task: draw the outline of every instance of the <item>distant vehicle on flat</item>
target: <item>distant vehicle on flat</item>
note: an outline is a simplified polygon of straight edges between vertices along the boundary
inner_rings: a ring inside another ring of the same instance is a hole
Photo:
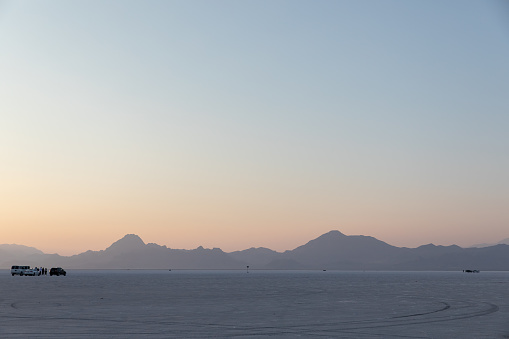
[[[30,266],[23,266],[13,265],[11,268],[11,274],[12,276],[17,275],[24,276],[38,276],[42,274],[41,270],[38,270],[34,268],[30,268]]]
[[[16,275],[20,275],[21,276],[26,275],[26,273],[29,269],[30,271],[30,266],[25,266],[13,265],[11,268],[11,272],[12,276]]]
[[[61,275],[66,276],[66,271],[60,267],[56,267],[58,268],[51,268],[49,274],[50,272],[50,276],[57,275],[55,276],[59,276]]]
[[[41,271],[34,268],[30,268],[27,270],[25,270],[24,275],[31,276],[39,276],[41,275]]]

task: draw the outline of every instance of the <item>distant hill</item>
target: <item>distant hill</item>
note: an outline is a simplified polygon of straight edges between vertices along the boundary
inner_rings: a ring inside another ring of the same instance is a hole
[[[266,267],[270,263],[280,258],[281,253],[265,248],[261,247],[259,248],[252,248],[245,250],[241,251],[237,251],[229,253],[230,257],[240,262],[247,263],[253,267]]]
[[[143,241],[138,235],[132,234],[127,234],[121,239],[115,242],[106,249],[105,252],[113,254],[122,254],[131,252],[136,251],[144,250],[146,248],[146,244]]]
[[[10,255],[19,255],[21,256],[26,255],[39,254],[43,254],[43,252],[33,247],[23,246],[25,245],[7,244],[0,244],[0,253],[5,254],[5,256],[8,252]]]
[[[244,264],[236,261],[220,249],[206,249],[202,247],[192,250],[184,250],[172,249],[155,244],[145,244],[139,236],[132,234],[128,234],[104,250],[98,251],[87,251],[77,255],[69,256],[51,255],[40,252],[36,255],[13,255],[0,257],[0,264],[4,267],[9,267],[13,264],[50,267],[57,266],[80,269],[112,269],[116,268],[123,269],[127,268],[140,269],[224,269],[243,267]]]
[[[338,231],[331,231],[291,251],[287,251],[283,253],[282,257],[286,259],[301,263],[305,268],[353,269],[368,269],[397,259],[403,252],[402,248],[395,247],[369,236],[347,236]]]
[[[469,247],[474,247],[478,248],[494,246],[500,244],[504,244],[509,245],[509,238],[507,238],[495,243],[486,243],[476,244]]]
[[[35,248],[22,245],[10,244],[2,244],[0,247],[0,262],[10,262],[8,263],[26,260],[34,256],[41,256],[45,254],[43,252]]]
[[[460,270],[467,269],[490,270],[509,270],[509,245],[503,244],[479,248],[462,248],[456,245],[448,246],[425,245],[415,248],[396,247],[372,237],[359,235],[348,236],[338,231],[330,231],[294,249],[282,253],[265,248],[253,248],[227,253],[218,248],[208,249],[201,247],[191,250],[173,249],[151,243],[145,244],[141,238],[134,234],[129,234],[120,239],[104,250],[98,251],[88,251],[72,256],[62,256],[55,254],[46,254],[36,248],[19,245],[0,245],[0,266],[7,268],[14,264],[21,265],[91,269],[206,269],[244,269],[247,265],[252,269],[319,269],[342,270]]]
[[[499,245],[481,248],[448,248],[442,249],[442,251],[432,252],[425,256],[421,256],[417,259],[402,262],[391,267],[394,270],[424,270],[451,271],[467,269],[477,269],[487,271],[497,271],[501,270],[505,271],[509,270],[509,245],[501,244]]]
[[[206,249],[201,246],[193,250],[170,249],[165,246],[161,246],[156,244],[146,244],[136,235],[126,235],[125,237],[117,241],[103,251],[90,251],[69,257],[60,257],[58,261],[61,266],[79,268],[99,269],[112,268],[155,269],[219,269],[238,268],[243,266],[221,250],[217,248],[211,249]]]

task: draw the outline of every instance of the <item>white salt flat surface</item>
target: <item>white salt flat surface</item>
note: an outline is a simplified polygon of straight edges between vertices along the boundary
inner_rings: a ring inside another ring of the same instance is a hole
[[[509,338],[509,272],[483,272],[476,274],[457,272],[378,272],[290,271],[151,271],[132,270],[106,271],[68,270],[67,277],[12,277],[7,270],[0,270],[0,338],[292,338]]]

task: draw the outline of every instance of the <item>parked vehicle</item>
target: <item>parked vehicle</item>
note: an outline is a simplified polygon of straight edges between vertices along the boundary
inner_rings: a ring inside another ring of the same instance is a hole
[[[16,275],[25,276],[39,276],[43,273],[41,269],[34,268],[30,268],[30,266],[23,266],[13,265],[11,268],[11,274],[12,276]]]
[[[27,270],[25,270],[24,275],[31,276],[40,276],[41,274],[41,270],[39,270],[35,268],[30,268]]]
[[[26,275],[25,271],[26,273],[29,269],[30,271],[30,266],[25,266],[13,265],[11,268],[11,272],[12,276],[16,275],[20,275],[21,276]]]
[[[66,276],[66,271],[60,267],[56,267],[58,268],[51,268],[50,271],[50,276],[57,275],[55,276],[59,276],[61,275]]]

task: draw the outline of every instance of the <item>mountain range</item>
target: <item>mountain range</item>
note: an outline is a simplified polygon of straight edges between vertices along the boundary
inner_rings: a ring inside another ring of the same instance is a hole
[[[469,247],[478,247],[476,248],[487,247],[494,246],[500,244],[504,244],[509,245],[509,238],[507,238],[502,240],[497,243],[486,243],[476,244]]]
[[[0,245],[0,267],[8,268],[12,265],[25,265],[51,267],[57,266],[74,269],[245,269],[247,265],[252,269],[303,269],[358,270],[400,270],[405,271],[440,270],[438,271],[471,269],[484,270],[509,270],[509,244],[499,244],[478,248],[464,248],[454,245],[448,246],[424,245],[416,248],[396,247],[372,237],[359,235],[348,236],[338,231],[330,231],[292,250],[278,252],[265,248],[252,248],[241,251],[225,252],[218,248],[208,249],[201,247],[192,250],[174,249],[152,243],[147,244],[136,234],[128,234],[104,250],[96,251],[87,251],[73,256],[61,256],[57,254],[47,254],[35,248],[21,245]]]

